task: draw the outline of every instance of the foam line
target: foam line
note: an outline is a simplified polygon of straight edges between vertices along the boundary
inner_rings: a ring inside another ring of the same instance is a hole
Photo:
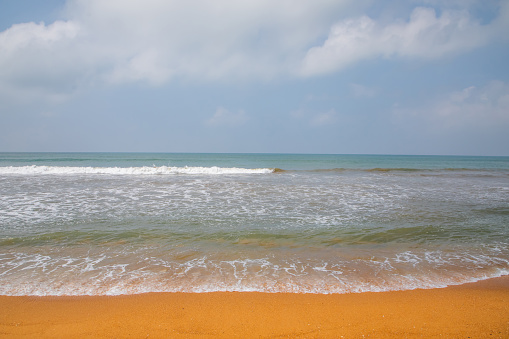
[[[265,168],[252,169],[242,168],[202,167],[181,167],[159,166],[147,167],[149,166],[139,167],[129,167],[125,168],[119,167],[71,167],[49,166],[39,166],[33,165],[31,166],[18,166],[0,167],[0,174],[35,175],[43,175],[47,174],[56,175],[81,174],[97,174],[120,175],[164,175],[187,174],[215,175],[228,174],[262,174],[273,173],[275,169]]]

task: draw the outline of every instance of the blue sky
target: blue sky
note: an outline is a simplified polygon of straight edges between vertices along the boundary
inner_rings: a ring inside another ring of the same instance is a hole
[[[509,155],[509,1],[485,0],[315,0],[248,0],[184,1],[162,0],[131,1],[123,0],[0,0],[0,151],[245,152],[373,154],[430,154]]]

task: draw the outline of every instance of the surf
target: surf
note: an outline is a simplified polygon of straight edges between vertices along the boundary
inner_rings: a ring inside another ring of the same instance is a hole
[[[84,175],[88,174],[125,175],[169,175],[184,174],[213,175],[236,174],[267,174],[277,172],[277,169],[271,168],[256,168],[256,169],[232,167],[219,167],[215,166],[209,167],[192,167],[186,166],[182,167],[166,166],[120,167],[75,167],[69,166],[65,167],[57,166],[42,166],[33,165],[29,166],[18,166],[0,167],[0,174],[35,175],[74,175],[79,174]]]

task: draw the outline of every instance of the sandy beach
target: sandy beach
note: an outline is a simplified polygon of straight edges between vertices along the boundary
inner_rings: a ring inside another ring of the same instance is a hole
[[[191,294],[185,293],[153,293],[126,296],[42,297],[0,297],[0,336],[9,338],[24,337],[39,338],[78,337],[133,338],[174,337],[195,338],[212,337],[248,337],[352,338],[371,337],[375,338],[414,337],[477,338],[509,338],[509,276],[479,282],[439,289],[353,294],[319,295],[314,294],[216,293]]]

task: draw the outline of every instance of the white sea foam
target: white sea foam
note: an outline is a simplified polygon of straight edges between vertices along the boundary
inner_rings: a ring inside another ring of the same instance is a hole
[[[218,260],[202,256],[182,262],[161,258],[155,258],[150,254],[139,253],[145,260],[120,253],[112,256],[108,251],[90,256],[88,252],[81,256],[68,256],[69,250],[64,253],[53,253],[49,255],[18,253],[0,255],[0,291],[0,295],[108,295],[131,294],[150,292],[190,292],[195,293],[227,291],[245,292],[252,291],[274,293],[317,293],[322,294],[394,291],[421,288],[438,288],[507,275],[507,260],[495,260],[476,263],[477,268],[467,265],[460,267],[451,262],[444,266],[435,266],[424,263],[415,270],[409,270],[395,261],[396,255],[377,262],[368,257],[353,261],[339,260],[332,264],[319,259],[302,262],[294,259],[250,258],[227,260]],[[380,270],[392,258],[394,269]],[[491,265],[496,261],[501,265]]]
[[[154,166],[150,167],[146,166],[142,167],[71,167],[49,166],[39,166],[33,165],[31,166],[16,166],[0,167],[0,175],[5,174],[32,175],[40,175],[49,174],[53,175],[86,174],[128,175],[164,175],[187,174],[215,175],[228,174],[262,174],[273,173],[275,169],[267,168],[262,168],[252,169],[244,168],[208,167],[190,167]]]
[[[335,294],[396,291],[407,290],[440,288],[504,276],[508,274],[509,270],[499,270],[488,274],[481,274],[474,276],[461,275],[454,277],[442,276],[438,274],[430,276],[417,276],[411,275],[393,276],[392,279],[377,283],[360,279],[336,279],[336,283],[316,281],[309,279],[301,283],[287,279],[280,281],[273,280],[263,281],[246,281],[239,279],[226,280],[225,277],[209,277],[210,280],[197,283],[196,279],[186,282],[168,281],[155,276],[141,272],[133,272],[128,276],[117,280],[112,273],[108,276],[92,275],[89,280],[73,280],[66,276],[63,280],[53,278],[45,279],[40,275],[33,281],[29,279],[17,279],[13,281],[1,278],[0,295],[19,296],[27,295],[32,296],[69,296],[92,295],[127,295],[152,292],[175,292],[198,293],[221,292],[249,292]]]

